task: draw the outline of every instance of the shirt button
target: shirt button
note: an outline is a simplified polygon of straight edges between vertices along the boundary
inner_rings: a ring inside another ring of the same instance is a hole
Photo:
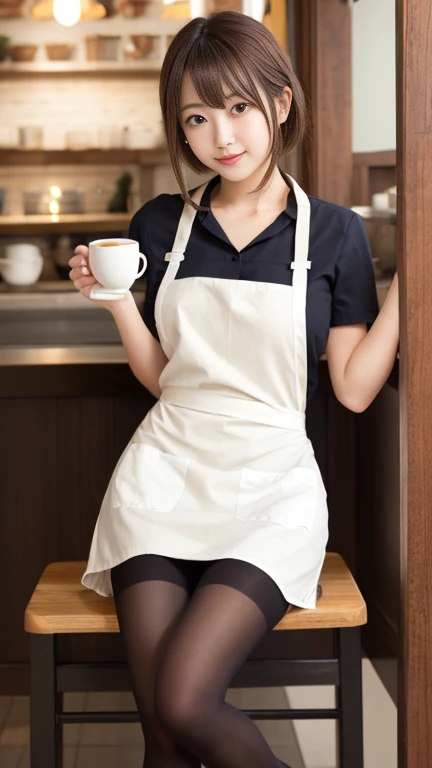
[[[238,261],[239,259],[239,255],[233,255],[232,257],[232,261]]]

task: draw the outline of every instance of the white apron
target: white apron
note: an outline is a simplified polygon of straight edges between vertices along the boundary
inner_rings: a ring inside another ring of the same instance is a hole
[[[106,491],[93,536],[87,569],[81,583],[104,596],[112,595],[110,569],[132,556],[148,553],[202,561],[233,557],[254,564],[273,578],[290,604],[315,609],[317,585],[328,539],[327,493],[305,427],[307,380],[306,311],[310,202],[296,182],[287,175],[298,203],[292,285],[207,277],[175,278],[189,238],[196,211],[185,202],[172,250],[165,257],[169,264],[157,294],[155,316],[160,342],[168,360],[160,378],[161,395],[135,432],[119,460]],[[208,181],[196,190],[192,198],[199,203]]]

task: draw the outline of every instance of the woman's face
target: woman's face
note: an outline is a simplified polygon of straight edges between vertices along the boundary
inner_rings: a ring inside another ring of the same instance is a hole
[[[256,107],[238,95],[226,93],[227,99],[224,109],[215,109],[200,103],[200,99],[192,83],[189,73],[186,71],[183,77],[180,102],[181,108],[180,120],[184,133],[192,151],[203,164],[223,176],[238,181],[248,177],[262,166],[267,158],[270,148],[270,134],[263,113]],[[290,88],[286,87],[281,97],[275,100],[279,123],[284,122],[288,116],[292,95]],[[219,161],[220,157],[242,154],[241,158],[233,164],[226,164]],[[268,114],[270,118],[266,97],[263,91],[259,88],[260,95],[266,105]]]

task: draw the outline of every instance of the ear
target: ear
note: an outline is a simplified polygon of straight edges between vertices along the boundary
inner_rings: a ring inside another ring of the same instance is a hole
[[[285,86],[280,96],[277,100],[278,119],[280,124],[286,121],[288,117],[291,105],[292,99],[292,90],[287,86]]]

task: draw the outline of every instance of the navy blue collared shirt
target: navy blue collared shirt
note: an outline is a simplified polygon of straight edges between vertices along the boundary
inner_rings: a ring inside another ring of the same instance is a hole
[[[307,350],[308,369],[307,400],[311,399],[317,387],[319,359],[325,351],[330,327],[364,323],[370,328],[379,312],[372,258],[369,243],[361,216],[347,208],[310,196],[311,211],[308,278],[306,308]],[[195,216],[190,237],[176,279],[197,276],[276,283],[291,285],[293,273],[290,264],[294,258],[294,242],[297,214],[297,205],[293,189],[289,191],[286,208],[272,223],[240,251],[234,247],[211,211],[199,211]],[[158,339],[154,316],[154,304],[157,292],[169,262],[164,260],[165,254],[172,249],[184,203],[179,193],[171,194],[164,193],[145,203],[132,218],[129,231],[130,238],[137,240],[143,253],[147,256],[147,289],[142,314],[145,323],[154,336]],[[211,191],[221,181],[219,174],[209,181],[200,204],[209,207]]]

